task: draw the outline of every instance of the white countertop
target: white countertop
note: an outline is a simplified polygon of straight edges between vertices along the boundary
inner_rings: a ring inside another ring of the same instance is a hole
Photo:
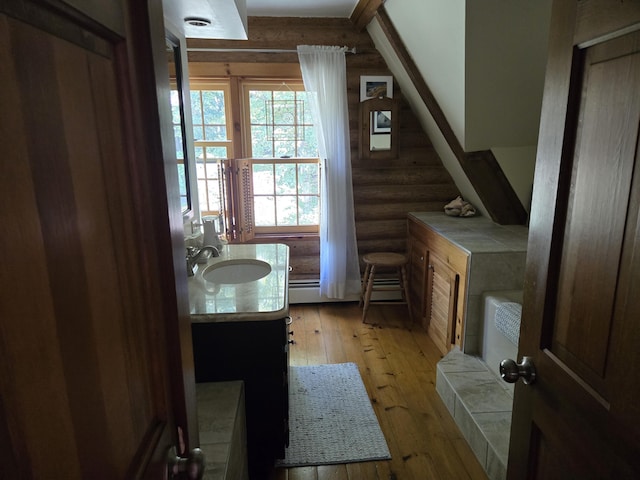
[[[500,225],[493,222],[489,219],[481,216],[469,217],[452,217],[440,212],[410,212],[409,216],[413,217],[469,253],[522,252],[526,252],[528,239],[528,228],[521,225]]]
[[[224,245],[220,257],[213,257],[205,264],[198,264],[198,271],[188,279],[190,310],[192,322],[215,322],[284,319],[288,314],[288,286],[289,246],[282,244],[246,244],[244,245]],[[232,259],[255,259],[264,261],[270,264],[271,272],[260,280],[239,284],[214,284],[203,279],[202,273],[208,265]]]

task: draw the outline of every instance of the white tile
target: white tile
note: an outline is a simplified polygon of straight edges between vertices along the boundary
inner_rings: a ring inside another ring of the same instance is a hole
[[[486,463],[488,444],[486,439],[482,433],[479,427],[475,422],[472,416],[460,402],[459,398],[456,397],[455,419],[456,423],[460,429],[469,445],[478,459],[483,468],[486,468]]]
[[[447,373],[454,372],[480,372],[487,371],[486,365],[477,357],[464,354],[458,350],[452,350],[438,362],[437,368]]]
[[[452,386],[460,400],[470,412],[474,413],[481,412],[498,412],[511,411],[513,400],[502,388],[491,372],[486,371],[484,372],[471,372],[451,373],[447,374],[448,381]]]

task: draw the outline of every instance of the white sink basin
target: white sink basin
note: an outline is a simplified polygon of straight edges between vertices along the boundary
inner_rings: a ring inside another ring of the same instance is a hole
[[[261,260],[253,259],[231,259],[218,262],[206,267],[202,274],[203,280],[217,284],[239,284],[246,283],[258,280],[266,276],[271,272],[271,265]]]

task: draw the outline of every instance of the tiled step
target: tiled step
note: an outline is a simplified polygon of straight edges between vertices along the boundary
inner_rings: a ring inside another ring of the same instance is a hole
[[[491,480],[504,480],[506,475],[513,397],[513,388],[497,378],[480,358],[465,354],[456,349],[448,353],[437,365],[436,389],[483,467]]]
[[[205,457],[206,466],[203,480],[248,480],[248,471],[246,437],[246,426],[244,396],[244,383],[240,381],[201,383],[196,384],[196,391],[200,445]]]

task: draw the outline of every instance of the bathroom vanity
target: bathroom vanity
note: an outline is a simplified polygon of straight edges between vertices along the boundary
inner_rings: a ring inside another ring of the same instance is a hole
[[[450,217],[441,212],[411,212],[408,216],[408,244],[410,287],[409,292],[413,309],[412,315],[414,320],[422,324],[444,355],[455,345],[468,354],[478,354],[482,332],[482,295],[484,291],[522,289],[529,229],[520,225],[499,225],[484,217]]]
[[[284,450],[288,442],[288,348],[291,334],[288,304],[288,270],[289,248],[281,244],[257,244],[253,245],[225,245],[220,255],[199,266],[198,271],[189,280],[195,376],[196,384],[238,380],[244,380],[249,470],[253,478],[260,478],[261,472],[273,465],[275,459],[284,457]],[[262,278],[252,281],[230,278],[234,283],[215,283],[206,281],[202,274],[215,269],[216,264],[227,264],[231,261],[241,264],[245,260],[267,262],[272,270]]]

